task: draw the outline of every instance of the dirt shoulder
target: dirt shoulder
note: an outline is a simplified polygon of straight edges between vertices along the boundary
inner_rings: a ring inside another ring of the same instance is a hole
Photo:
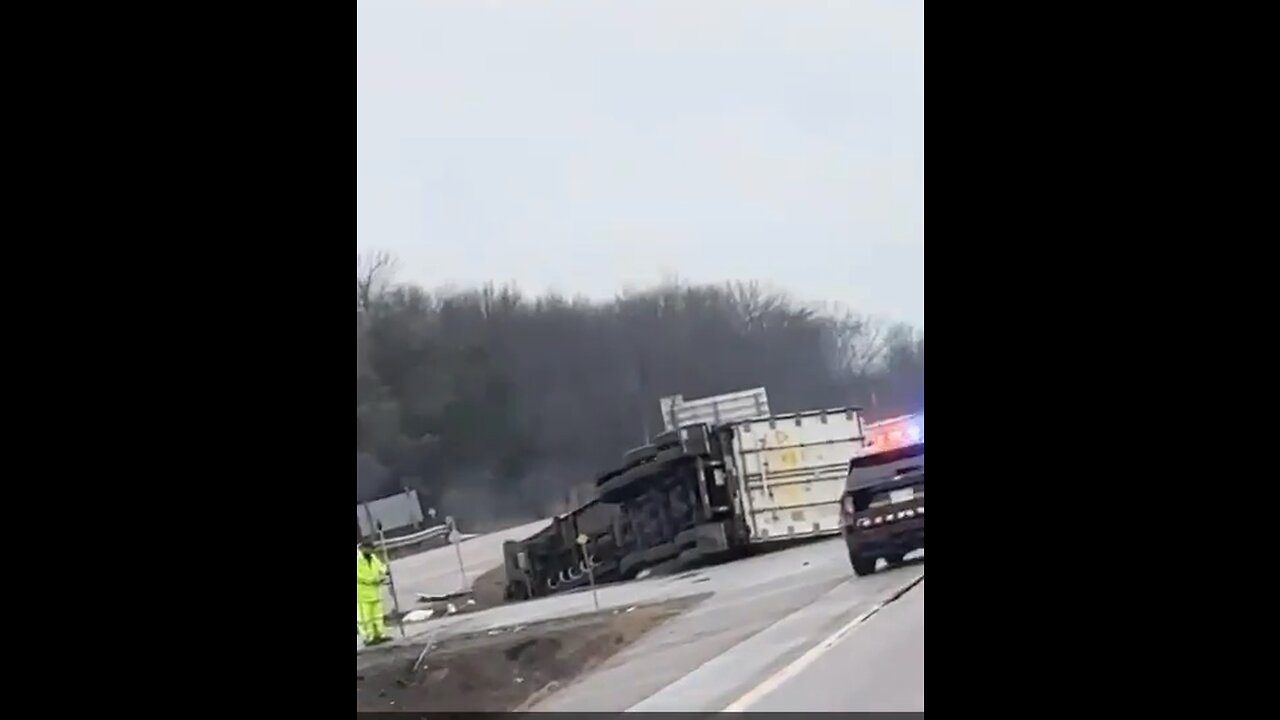
[[[434,645],[422,656],[426,642],[369,651],[357,655],[357,711],[409,711],[413,712],[521,710],[531,706],[590,671],[659,624],[702,600],[705,595],[657,604],[643,605],[449,637]]]

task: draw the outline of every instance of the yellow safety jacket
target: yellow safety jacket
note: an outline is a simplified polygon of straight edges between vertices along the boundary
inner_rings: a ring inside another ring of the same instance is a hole
[[[382,598],[380,586],[387,574],[386,567],[375,553],[367,557],[358,549],[357,554],[357,602],[379,602]]]

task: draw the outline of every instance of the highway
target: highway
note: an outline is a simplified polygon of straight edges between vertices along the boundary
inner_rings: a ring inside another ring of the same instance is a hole
[[[705,597],[697,606],[657,627],[590,673],[546,698],[532,710],[578,712],[768,710],[923,710],[923,560],[863,577],[853,577],[842,539],[834,538],[675,575],[600,587],[600,607],[608,609],[691,596]],[[411,637],[430,632],[435,638],[589,612],[594,608],[590,592],[575,592],[407,626]],[[413,592],[445,592],[457,589],[459,582],[454,547],[437,549],[392,563],[402,604],[413,607]],[[532,524],[462,543],[469,579],[501,563],[501,539],[532,534],[541,524]]]
[[[743,701],[741,709],[755,712],[808,711],[892,712],[897,711],[924,711],[924,586],[924,581],[859,624],[829,647],[818,646],[810,663],[785,667],[774,676],[775,681]]]
[[[533,709],[537,711],[591,712],[644,711],[720,711],[747,697],[752,702],[742,709],[756,709],[751,693],[841,628],[923,578],[923,563],[885,570],[867,578],[853,578],[842,541],[837,538],[681,575],[629,584],[637,591],[648,584],[655,599],[709,591],[712,595],[688,612],[660,626],[589,675],[563,689]],[[839,688],[850,688],[849,680],[823,657],[796,675],[796,682],[834,677]],[[904,596],[856,626],[830,655],[837,661],[860,644],[860,635]],[[884,701],[871,694],[861,698],[833,697],[830,691],[823,697],[829,706],[805,706],[817,710],[847,710]],[[906,670],[922,677],[922,642],[916,658],[906,652],[892,660],[913,666]],[[786,682],[775,692],[758,697],[758,703],[786,701],[794,686]],[[915,700],[898,708],[891,697],[889,708],[907,710],[923,706],[922,691]],[[897,625],[897,614],[884,616]]]

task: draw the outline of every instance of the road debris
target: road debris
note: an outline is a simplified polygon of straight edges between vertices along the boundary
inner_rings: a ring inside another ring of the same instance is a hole
[[[437,603],[455,600],[465,597],[469,597],[473,592],[469,589],[459,591],[445,594],[435,595],[424,593],[416,593],[417,601],[421,603]]]

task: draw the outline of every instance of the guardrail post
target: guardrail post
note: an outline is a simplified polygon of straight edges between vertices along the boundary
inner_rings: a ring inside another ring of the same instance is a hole
[[[376,528],[383,557],[383,561],[387,570],[387,575],[393,602],[393,607],[396,618],[396,623],[402,639],[406,636],[403,623],[403,617],[401,613],[389,556],[386,546],[386,541],[381,522],[378,522]]]
[[[461,534],[457,531],[456,522],[452,516],[446,517],[446,523],[448,530],[447,540],[454,545],[456,550],[461,580],[461,585],[460,589],[465,592],[468,588],[468,584],[460,548],[461,538]]]
[[[579,535],[576,539],[578,543],[581,547],[592,593],[594,607],[596,611],[599,611],[599,606],[597,589],[594,580],[594,565],[589,549],[589,538],[585,533]]]

